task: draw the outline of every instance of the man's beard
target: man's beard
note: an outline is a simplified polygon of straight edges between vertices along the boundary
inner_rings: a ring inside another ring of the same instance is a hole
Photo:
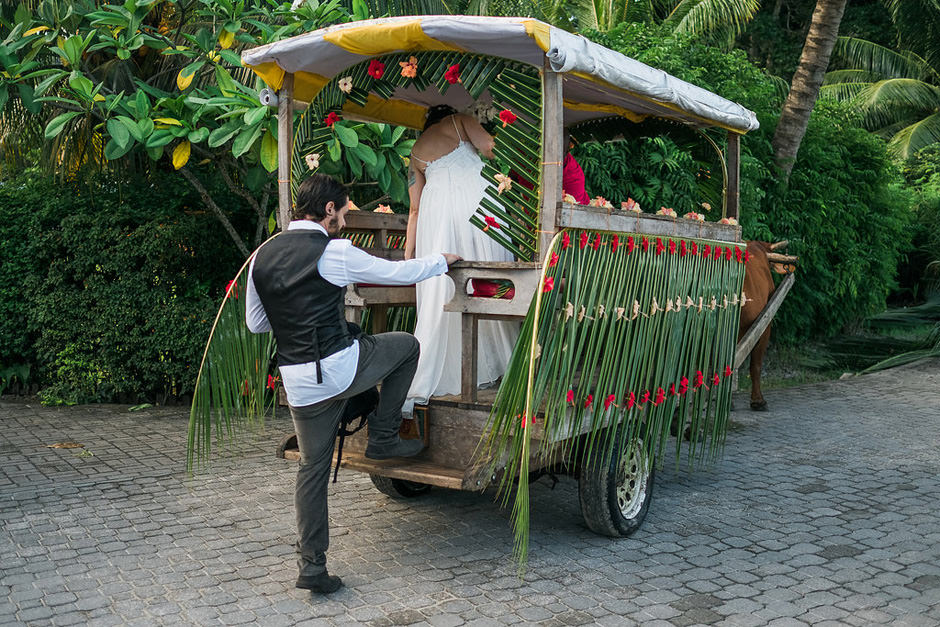
[[[338,224],[338,217],[334,216],[327,224],[326,230],[331,238],[338,238],[340,234],[340,230]]]

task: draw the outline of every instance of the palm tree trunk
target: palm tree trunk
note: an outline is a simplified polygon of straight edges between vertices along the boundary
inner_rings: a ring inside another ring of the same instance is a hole
[[[798,67],[794,75],[789,93],[782,110],[772,143],[775,162],[782,172],[784,181],[788,179],[826,72],[845,8],[847,0],[818,0],[815,8]]]

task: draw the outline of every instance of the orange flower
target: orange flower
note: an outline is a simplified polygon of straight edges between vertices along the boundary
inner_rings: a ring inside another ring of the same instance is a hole
[[[417,74],[417,60],[415,56],[411,56],[407,62],[403,61],[399,63],[402,69],[400,74],[404,77],[409,78],[415,78]]]

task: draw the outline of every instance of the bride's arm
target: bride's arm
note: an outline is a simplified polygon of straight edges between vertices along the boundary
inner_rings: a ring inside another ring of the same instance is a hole
[[[406,233],[406,238],[404,258],[407,260],[415,257],[415,247],[416,227],[421,195],[425,182],[425,177],[423,173],[417,170],[412,160],[409,165],[409,200],[410,204],[409,215]]]
[[[475,118],[467,115],[457,115],[459,120],[467,137],[481,155],[489,159],[493,158],[494,139],[489,134]]]

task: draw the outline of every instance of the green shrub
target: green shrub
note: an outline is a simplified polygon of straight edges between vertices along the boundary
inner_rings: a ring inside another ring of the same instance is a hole
[[[933,292],[940,291],[940,142],[920,151],[905,166],[903,172],[904,178],[913,195],[912,212],[913,221],[911,227],[912,247],[901,268],[901,282],[899,298],[905,301],[920,301]]]
[[[776,179],[771,142],[782,102],[778,83],[748,61],[741,49],[726,53],[686,35],[674,35],[663,29],[639,24],[623,24],[608,33],[588,32],[587,37],[689,82],[715,92],[756,112],[762,127],[745,135],[742,141],[741,170],[741,221],[745,238],[769,241],[788,239],[791,243],[789,252],[801,256],[795,285],[777,316],[774,333],[777,341],[790,344],[812,337],[831,336],[885,306],[886,297],[894,286],[899,259],[909,246],[909,198],[902,188],[900,175],[886,155],[883,141],[862,129],[856,116],[843,105],[817,102],[788,185],[783,188]],[[700,188],[689,198],[676,198],[673,207],[703,202]],[[634,167],[646,178],[652,164],[637,162]],[[632,188],[611,195],[613,199],[632,194]]]
[[[192,389],[206,339],[226,283],[240,266],[240,255],[210,213],[190,208],[201,206],[186,183],[174,175],[164,174],[158,183],[144,181],[120,185],[103,179],[82,184],[57,184],[28,175],[3,185],[1,215],[20,217],[18,229],[4,228],[3,245],[29,249],[28,263],[19,265],[19,303],[9,301],[17,292],[6,289],[11,283],[7,270],[0,277],[0,309],[18,312],[17,324],[1,326],[4,359],[37,364],[44,402],[59,403],[147,399],[161,401],[186,394]]]

